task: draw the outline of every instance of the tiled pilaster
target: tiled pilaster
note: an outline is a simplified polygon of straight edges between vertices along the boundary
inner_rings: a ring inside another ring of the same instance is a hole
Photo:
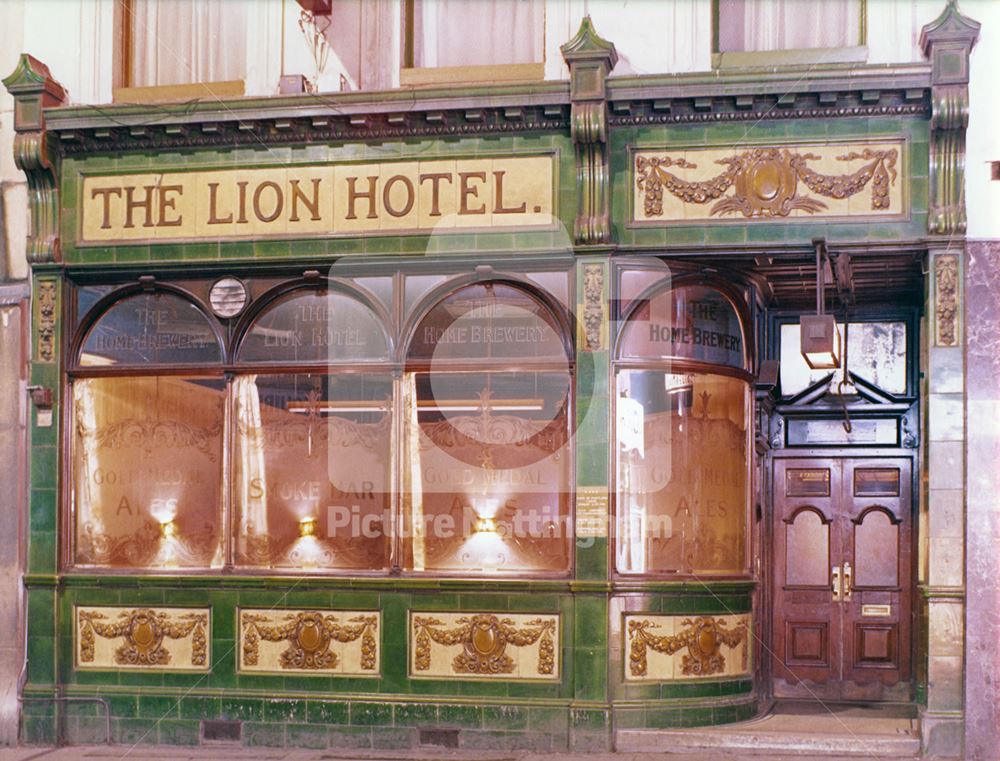
[[[922,390],[924,421],[923,473],[924,507],[921,580],[926,611],[926,704],[921,718],[925,751],[933,755],[955,754],[961,746],[963,709],[964,635],[964,480],[965,404],[963,359],[964,345],[964,325],[961,317],[963,256],[962,244],[943,243],[930,249],[927,294],[927,327],[922,337],[924,379]]]

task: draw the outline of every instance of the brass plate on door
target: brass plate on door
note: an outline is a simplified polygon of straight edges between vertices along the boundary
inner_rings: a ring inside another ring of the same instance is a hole
[[[887,617],[891,615],[891,605],[883,604],[863,604],[861,612],[862,617]]]

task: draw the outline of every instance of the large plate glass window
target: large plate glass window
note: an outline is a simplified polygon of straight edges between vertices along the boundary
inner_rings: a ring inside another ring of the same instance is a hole
[[[180,294],[157,291],[135,293],[114,301],[92,325],[82,341],[72,383],[73,412],[71,459],[72,562],[79,566],[162,569],[219,567],[223,564],[222,531],[223,436],[225,419],[225,383],[221,373],[222,351],[213,322],[196,306]]]
[[[239,566],[310,571],[383,571],[388,567],[391,508],[393,376],[386,366],[391,354],[382,318],[362,297],[344,290],[323,287],[295,290],[277,299],[252,321],[238,350],[236,363],[240,370],[233,379],[233,452],[235,531],[235,561]]]
[[[410,345],[402,400],[405,432],[402,495],[405,569],[416,572],[468,573],[473,575],[516,573],[562,574],[569,571],[572,534],[570,496],[571,461],[568,430],[573,371],[560,322],[548,307],[522,287],[502,282],[488,282],[462,287],[433,305],[415,328]]]
[[[737,575],[745,572],[750,483],[748,423],[752,412],[746,361],[745,337],[740,317],[730,300],[717,289],[702,285],[685,285],[656,291],[634,304],[620,336],[616,366],[616,570],[624,574]]]

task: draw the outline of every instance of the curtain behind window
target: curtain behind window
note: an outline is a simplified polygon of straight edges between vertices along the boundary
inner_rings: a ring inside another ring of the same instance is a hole
[[[442,67],[530,63],[541,63],[544,59],[544,0],[414,0],[414,67]]]
[[[743,0],[719,0],[719,52],[756,51],[855,46],[860,44],[860,22],[861,0]]]
[[[170,85],[246,79],[247,70],[247,26],[255,0],[133,0],[131,24],[133,39],[132,86]]]

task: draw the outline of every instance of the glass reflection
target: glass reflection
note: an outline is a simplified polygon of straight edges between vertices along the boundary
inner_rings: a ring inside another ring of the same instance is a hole
[[[225,392],[223,380],[173,377],[138,377],[77,380],[73,386],[74,405],[72,490],[75,524],[74,562],[81,565],[127,568],[190,568],[223,565],[221,538],[223,408]]]
[[[233,384],[235,442],[234,451],[235,495],[238,565],[281,568],[381,570],[387,568],[390,498],[392,379],[390,375],[341,373],[336,375],[238,375]]]
[[[406,378],[404,402],[406,426],[403,501],[407,569],[415,571],[464,572],[474,573],[563,572],[569,569],[569,551],[572,532],[568,489],[570,460],[567,433],[567,411],[570,383],[569,372],[478,373],[462,372],[411,373]]]
[[[312,362],[340,362],[370,359],[388,360],[388,343],[378,318],[372,310],[354,297],[335,291],[300,290],[280,298],[257,318],[243,341],[239,351],[238,361],[281,363]]]
[[[618,477],[617,530],[617,569],[623,573],[738,574],[745,571],[745,529],[748,499],[748,445],[747,422],[751,417],[748,383],[725,375],[651,370],[622,370],[617,377],[617,459]]]
[[[220,363],[222,356],[216,335],[206,315],[194,304],[174,294],[155,292],[129,296],[113,304],[90,329],[83,344],[79,360],[81,366],[151,365],[195,365]]]

